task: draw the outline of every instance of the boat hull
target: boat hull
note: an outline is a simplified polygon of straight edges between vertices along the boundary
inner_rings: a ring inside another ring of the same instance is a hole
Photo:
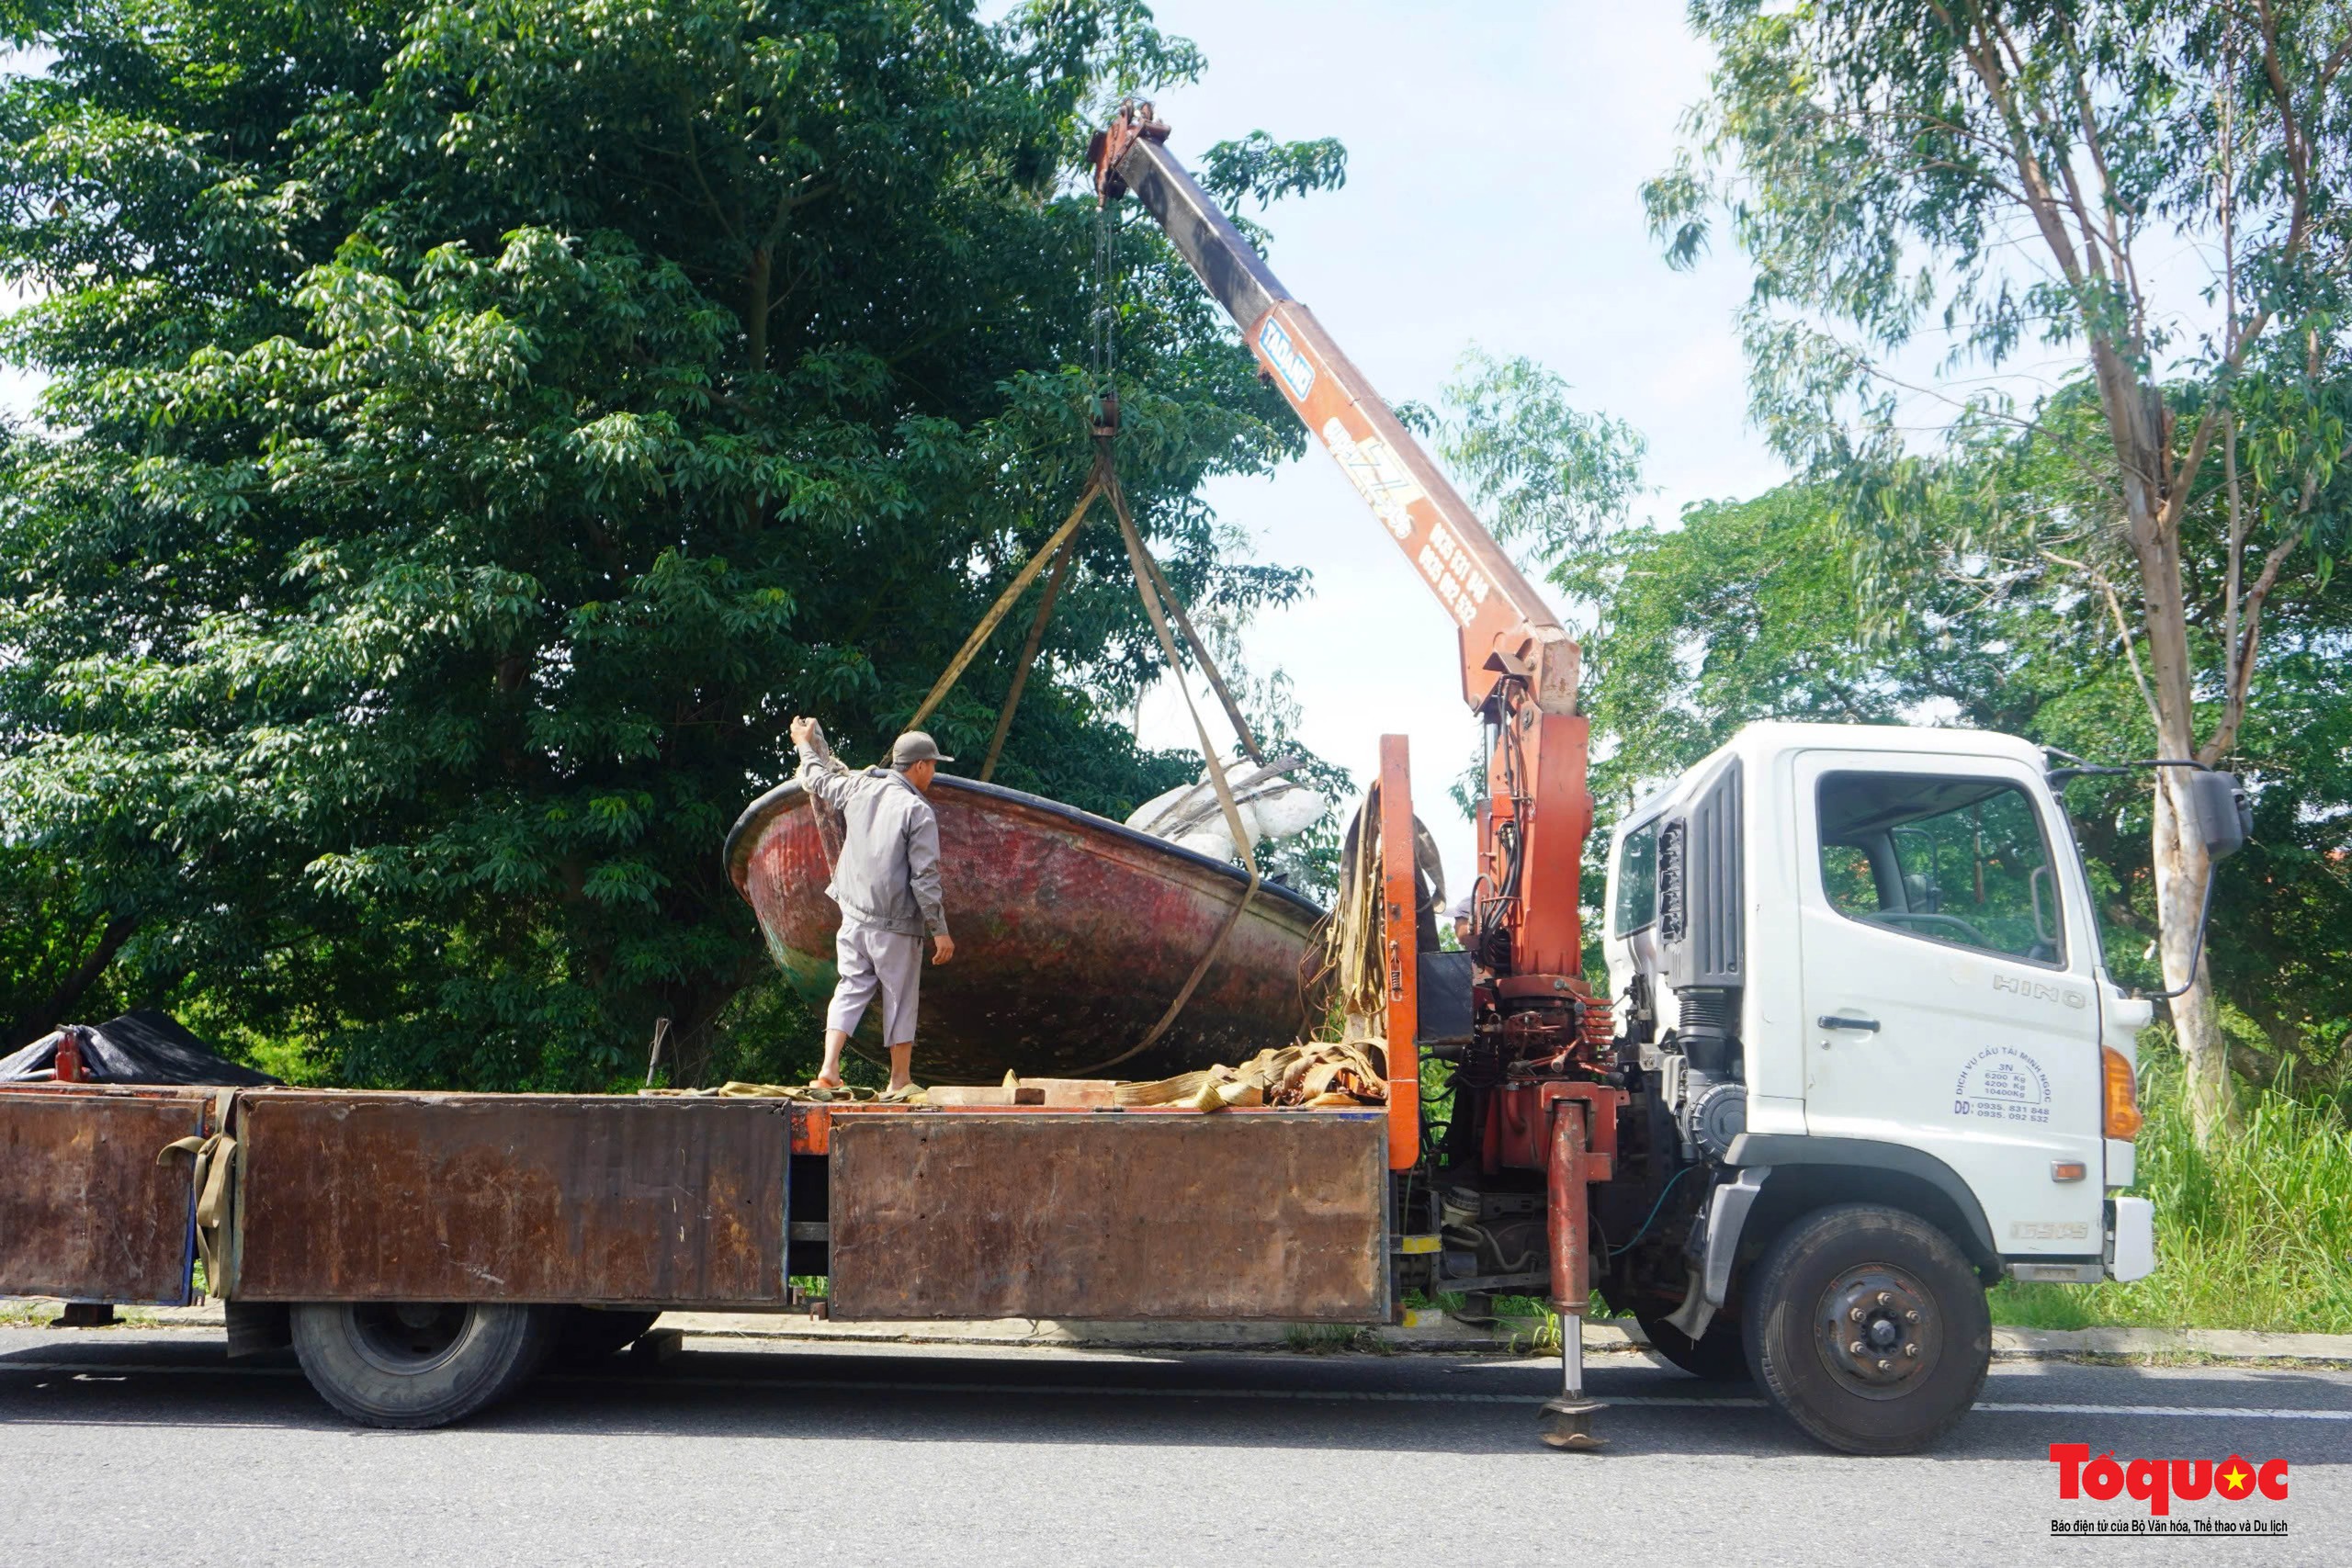
[[[1321,909],[1288,888],[1262,885],[1175,1021],[1151,1046],[1128,1055],[1167,1010],[1248,887],[1241,870],[1046,798],[942,773],[930,789],[942,842],[944,903],[956,953],[950,964],[924,967],[915,1068],[919,1082],[997,1083],[1008,1070],[1028,1077],[1071,1077],[1108,1071],[1121,1077],[1157,1077],[1247,1056],[1300,1037],[1308,1013],[1302,978]],[[797,783],[785,784],[754,801],[730,833],[727,852],[730,878],[755,911],[770,953],[800,996],[820,1007],[833,987],[839,911],[824,892],[838,820],[823,823]],[[853,1044],[878,1055],[875,1006]]]

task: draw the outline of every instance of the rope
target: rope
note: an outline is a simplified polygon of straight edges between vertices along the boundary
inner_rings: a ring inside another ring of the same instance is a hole
[[[905,727],[915,729],[936,709],[1023,593],[1051,560],[1055,570],[1035,619],[979,776],[986,781],[993,772],[1061,582],[1075,551],[1075,535],[1095,499],[1108,499],[1118,522],[1136,588],[1193,728],[1218,804],[1249,876],[1245,891],[1221,924],[1213,941],[1161,1016],[1133,1047],[1079,1072],[1083,1077],[1123,1063],[1155,1043],[1170,1028],[1221,953],[1263,882],[1251,840],[1221,758],[1192,698],[1169,614],[1171,610],[1249,755],[1262,767],[1264,759],[1211,657],[1142,541],[1116,475],[1112,445],[1115,425],[1107,422],[1097,427],[1097,462],[1085,490],[1065,522],[1032,557],[978,624]]]
[[[1195,661],[1208,680],[1250,760],[1263,765],[1264,758],[1240,710],[1211,657],[1206,643],[1193,628],[1180,600],[1169,585],[1156,560],[1147,553],[1143,560],[1160,599],[1172,613],[1193,654]],[[1181,682],[1181,669],[1174,670]]]
[[[1340,893],[1325,928],[1325,972],[1332,976],[1343,1014],[1349,1018],[1377,1019],[1385,1007],[1385,980],[1380,914],[1383,877],[1383,849],[1378,829],[1380,788],[1374,782],[1351,826],[1342,866]]]
[[[1076,551],[1076,534],[1071,535],[1055,556],[1041,600],[1030,627],[978,774],[982,783],[991,780],[1058,595]]]
[[[224,1298],[229,1288],[225,1269],[228,1254],[231,1186],[238,1144],[227,1132],[235,1101],[234,1089],[223,1088],[216,1096],[213,1122],[216,1130],[209,1136],[187,1136],[170,1143],[159,1152],[155,1163],[159,1167],[175,1153],[193,1154],[192,1183],[197,1245],[205,1268],[207,1293],[216,1299]]]
[[[968,664],[1001,622],[1007,613],[1056,554],[1075,534],[1091,503],[1104,493],[1104,472],[1100,465],[1067,520],[1023,568],[967,640],[904,728],[908,729],[919,728],[951,691]]]
[[[1249,876],[1246,889],[1225,919],[1215,938],[1159,1019],[1136,1045],[1105,1060],[1077,1070],[1073,1077],[1090,1077],[1130,1059],[1157,1042],[1175,1020],[1225,946],[1262,882],[1251,840],[1227,782],[1225,767],[1183,681],[1173,636],[1154,587],[1148,557],[1131,516],[1111,460],[1109,438],[1103,437],[1098,473],[1118,522],[1141,598],[1183,700],[1229,829]]]

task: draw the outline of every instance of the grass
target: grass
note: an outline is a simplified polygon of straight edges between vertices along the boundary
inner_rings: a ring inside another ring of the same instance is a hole
[[[2352,1124],[2334,1100],[2305,1100],[2276,1090],[2246,1091],[2240,1130],[2209,1152],[2197,1148],[2180,1097],[2178,1069],[2169,1053],[2159,1044],[2143,1055],[2142,1102],[2146,1120],[2137,1142],[2138,1192],[2155,1203],[2158,1269],[2142,1281],[2080,1286],[2006,1281],[1992,1292],[1994,1322],[2018,1326],[2063,1329],[2106,1325],[2252,1329],[2287,1332],[2352,1333]]]

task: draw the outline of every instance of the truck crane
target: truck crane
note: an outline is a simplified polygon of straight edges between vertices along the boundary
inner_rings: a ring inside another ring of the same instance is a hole
[[[1917,1450],[1965,1415],[1990,1360],[1986,1288],[1999,1280],[2135,1280],[2155,1267],[2152,1209],[2132,1194],[2136,1035],[2152,1013],[2104,965],[2093,899],[2057,788],[2072,773],[2023,740],[1952,729],[1758,724],[1620,816],[1604,892],[1606,991],[1587,985],[1578,875],[1592,818],[1577,643],[1370,384],[1171,154],[1149,105],[1128,104],[1092,145],[1101,199],[1137,198],[1233,319],[1265,374],[1339,463],[1452,623],[1464,706],[1482,722],[1487,762],[1467,956],[1426,952],[1405,738],[1382,738],[1378,799],[1356,841],[1376,847],[1377,1067],[1385,1093],[1290,1108],[1141,1102],[1101,1077],[1012,1083],[917,1105],[820,1103],[800,1094],[500,1095],[86,1080],[84,1031],[60,1041],[46,1081],[0,1085],[0,1293],[185,1305],[202,1288],[223,1302],[231,1356],[290,1345],[319,1394],[356,1422],[416,1428],[460,1419],[514,1392],[553,1351],[611,1352],[671,1309],[824,1310],[837,1321],[1011,1318],[1364,1324],[1395,1321],[1411,1292],[1469,1299],[1544,1291],[1562,1314],[1562,1382],[1539,1430],[1563,1450],[1600,1442],[1582,1369],[1581,1319],[1596,1292],[1665,1358],[1702,1377],[1749,1377],[1805,1433],[1857,1454]],[[2243,842],[2245,803],[2230,775],[2157,758],[2216,857]],[[735,881],[822,876],[814,831],[756,837],[739,827],[727,858]],[[1140,833],[973,781],[1047,824],[1037,843]],[[1451,1102],[1422,1092],[1422,1051],[1442,1063]],[[775,810],[789,784],[752,803],[746,823]],[[1240,874],[1196,856],[1210,886]]]
[[[1101,200],[1134,196],[1232,319],[1264,375],[1335,459],[1454,625],[1464,701],[1483,725],[1486,795],[1478,801],[1468,1037],[1451,1045],[1453,1118],[1413,1189],[1442,1239],[1423,1289],[1473,1294],[1543,1282],[1562,1317],[1563,1387],[1544,1409],[1545,1440],[1573,1450],[1598,1441],[1582,1375],[1579,1325],[1592,1291],[1638,1320],[1661,1355],[1703,1377],[1754,1376],[1774,1404],[1817,1439],[1855,1452],[1902,1452],[1931,1443],[1972,1404],[1990,1363],[1986,1287],[2002,1277],[2071,1281],[2140,1278],[2154,1266],[2151,1206],[2132,1195],[2136,1038],[2152,1010],[2106,973],[2080,855],[2040,750],[2014,739],[1934,728],[1758,724],[1630,812],[1612,835],[1605,907],[1610,996],[1594,996],[1584,977],[1579,867],[1593,820],[1577,642],[1368,380],[1167,148],[1169,128],[1148,103],[1129,102],[1089,151]],[[1412,873],[1391,870],[1385,901],[1391,1110],[1418,1109],[1419,1000],[1445,973],[1415,953]],[[2226,854],[2246,831],[2235,780],[2186,764],[2209,844]],[[1401,742],[1383,750],[1382,809],[1405,810]],[[1420,1145],[1395,1128],[1391,1157]]]

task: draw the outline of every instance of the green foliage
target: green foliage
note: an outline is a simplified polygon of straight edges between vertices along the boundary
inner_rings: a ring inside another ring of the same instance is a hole
[[[1668,172],[1644,186],[1650,219],[1676,265],[1695,261],[1722,219],[1755,268],[1755,288],[1744,315],[1758,412],[1781,449],[1806,462],[1894,451],[1901,379],[1872,355],[1933,333],[1948,339],[1953,360],[2000,366],[2027,350],[2073,345],[2118,354],[2145,380],[2167,351],[2198,351],[2196,329],[2185,317],[2152,308],[2131,262],[2135,242],[2179,233],[2215,239],[2223,209],[2233,212],[2240,290],[2299,323],[2340,303],[2346,229],[2335,189],[2352,111],[2335,86],[2346,18],[2325,0],[2259,7],[2191,0],[2100,0],[1890,9],[1871,0],[1831,0],[1788,9],[1746,0],[1693,0],[1691,24],[1719,52],[1709,96],[1688,117],[1688,141]]]
[[[43,866],[73,868],[74,919],[131,927],[110,975],[125,995],[204,1011],[237,1043],[295,1042],[310,1067],[352,1082],[573,1089],[630,1082],[658,1016],[671,1018],[681,1079],[729,1061],[784,1070],[793,1020],[761,1000],[766,961],[718,852],[739,807],[791,769],[787,718],[816,712],[848,755],[882,748],[982,611],[1069,508],[1091,462],[1087,354],[1096,211],[1069,178],[1102,100],[1198,57],[1122,1],[1026,6],[998,26],[920,0],[711,0],[264,9],[173,0],[136,14],[72,6],[20,25],[52,63],[0,89],[0,273],[47,292],[7,323],[9,355],[51,376],[40,427],[15,433],[0,492],[2,820]],[[1125,486],[1187,604],[1235,617],[1305,591],[1298,574],[1231,558],[1193,492],[1209,474],[1261,471],[1302,445],[1294,423],[1156,231],[1117,229]],[[1090,529],[999,777],[1114,815],[1185,774],[1183,759],[1138,753],[1120,720],[1159,659],[1113,531]],[[1003,638],[930,723],[948,750],[978,756],[992,728],[1018,639]],[[1338,150],[1250,141],[1228,177],[1261,198],[1336,179]]]
[[[2249,1096],[2240,1135],[2217,1148],[2200,1149],[2177,1092],[2176,1055],[2169,1048],[2143,1048],[2142,1102],[2148,1117],[2137,1141],[2138,1180],[2133,1190],[2152,1200],[2156,1211],[2159,1268],[2145,1280],[2080,1287],[2005,1282],[1993,1294],[1996,1321],[2041,1327],[2072,1328],[2106,1324],[2352,1334],[2352,1136],[2340,1104],[2266,1089]]]
[[[1555,560],[1594,547],[1639,492],[1646,440],[1625,422],[1576,408],[1567,399],[1569,385],[1556,374],[1523,355],[1500,361],[1475,348],[1464,354],[1442,394],[1451,415],[1436,428],[1442,455],[1481,505],[1483,517],[1497,537]],[[1417,411],[1424,426],[1432,423],[1425,412]]]
[[[60,993],[79,994],[91,1016],[111,1016],[122,1010],[105,981],[105,968],[130,932],[86,903],[81,881],[54,858],[0,841],[0,1027],[8,1030],[0,1042],[10,1048],[46,1032],[34,1025],[47,1017]]]
[[[1584,642],[1586,686],[1581,701],[1599,738],[1592,785],[1607,818],[1722,744],[1742,725],[1762,716],[1851,723],[1894,722],[1910,694],[1905,674],[1864,648],[1848,558],[1816,494],[1791,485],[1747,502],[1704,502],[1687,511],[1677,526],[1638,525],[1613,531],[1589,550],[1558,556],[1553,577],[1569,593],[1598,607],[1597,626]]]

